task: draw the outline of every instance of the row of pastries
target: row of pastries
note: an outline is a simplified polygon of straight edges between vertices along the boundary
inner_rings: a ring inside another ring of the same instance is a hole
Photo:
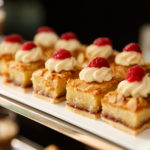
[[[93,119],[97,119],[99,118],[115,127],[133,135],[136,135],[145,129],[150,127],[150,73],[150,64],[144,62],[144,60],[140,46],[136,43],[130,43],[125,46],[121,52],[114,50],[112,46],[112,41],[108,38],[104,37],[100,37],[94,40],[92,44],[88,45],[82,44],[75,33],[69,32],[63,34],[59,37],[53,29],[49,27],[40,27],[34,37],[32,41],[24,42],[23,38],[18,34],[14,34],[6,36],[0,45],[0,74],[3,76],[4,84],[11,87],[27,92],[33,88],[33,96],[51,103],[56,104],[66,100],[66,109],[83,116]]]

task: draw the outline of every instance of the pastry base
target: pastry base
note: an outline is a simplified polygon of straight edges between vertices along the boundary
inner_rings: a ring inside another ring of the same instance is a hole
[[[70,106],[66,103],[66,109],[68,109],[73,112],[77,114],[81,115],[85,117],[87,117],[91,119],[96,119],[100,118],[100,113],[94,114],[81,110],[74,108]]]
[[[34,92],[33,91],[33,96],[41,99],[47,102],[50,102],[52,104],[56,104],[61,102],[65,100],[67,98],[64,96],[57,98],[45,97],[47,96],[40,95]]]
[[[117,123],[111,120],[104,118],[106,117],[101,116],[101,119],[114,127],[123,131],[134,136],[136,136],[144,130],[148,128],[150,128],[150,121],[147,123],[146,123],[141,127],[137,129],[132,129],[128,127],[123,125],[123,124],[117,122]]]
[[[6,82],[4,82],[5,85],[15,90],[25,93],[32,91],[34,89],[32,87],[26,88],[20,87],[22,86],[17,86],[12,83]]]

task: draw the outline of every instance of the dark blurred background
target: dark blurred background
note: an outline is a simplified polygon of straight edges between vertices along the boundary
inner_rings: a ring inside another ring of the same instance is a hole
[[[150,23],[150,1],[143,0],[131,1],[123,0],[125,1],[121,1],[97,0],[79,0],[81,1],[73,0],[68,1],[64,0],[29,0],[31,1],[23,0],[6,0],[5,3],[4,8],[7,12],[7,16],[4,30],[4,34],[17,33],[21,33],[26,40],[31,40],[36,32],[37,28],[44,25],[54,28],[59,35],[64,32],[71,31],[75,32],[83,43],[89,44],[96,38],[100,36],[105,36],[110,37],[113,41],[114,48],[121,50],[123,46],[129,42],[133,41],[138,42],[138,38],[139,30],[142,25],[146,23]]]
[[[3,8],[6,12],[6,18],[4,28],[4,34],[7,35],[13,33],[18,33],[22,35],[25,40],[32,40],[39,26],[49,26],[55,29],[59,36],[60,35],[65,32],[70,31],[75,32],[78,36],[81,41],[86,44],[90,44],[95,38],[102,36],[109,37],[112,39],[114,48],[120,50],[129,42],[138,42],[139,38],[139,32],[141,28],[144,24],[150,24],[150,1],[143,0],[131,1],[123,0],[125,1],[105,0],[72,0],[68,1],[64,0],[5,0]],[[63,135],[23,117],[18,115],[18,121],[20,128],[20,134],[44,146],[45,146],[51,143],[55,143],[63,149],[65,150],[74,149],[86,149],[84,144],[68,138]]]

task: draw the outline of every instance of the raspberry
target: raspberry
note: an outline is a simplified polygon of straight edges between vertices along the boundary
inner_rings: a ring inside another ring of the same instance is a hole
[[[53,59],[64,60],[62,59],[70,58],[71,57],[71,53],[67,50],[63,49],[61,49],[57,50],[53,55],[52,57]]]
[[[126,80],[130,82],[133,82],[138,81],[138,82],[142,80],[145,75],[144,69],[139,66],[133,66],[135,67],[131,67],[128,71],[126,75]]]
[[[55,32],[52,28],[44,26],[39,28],[38,29],[37,33],[46,32]]]
[[[95,58],[89,63],[87,67],[93,67],[98,68],[105,67],[109,67],[109,65],[108,61],[104,58],[100,57],[97,57]]]
[[[69,40],[74,39],[78,39],[77,35],[75,33],[71,32],[68,32],[61,35],[61,37],[62,40]]]
[[[17,43],[22,44],[23,40],[21,36],[18,34],[10,34],[12,35],[7,35],[9,36],[5,37],[4,41],[7,42]]]
[[[125,52],[136,51],[134,52],[142,53],[142,52],[139,45],[136,43],[130,43],[124,47],[123,50]]]
[[[103,46],[108,45],[112,46],[112,42],[109,38],[103,37],[99,38],[96,38],[98,39],[94,40],[93,44],[99,46]]]
[[[31,41],[28,42],[24,43],[23,47],[22,45],[22,50],[27,51],[33,50],[31,49],[38,47]]]

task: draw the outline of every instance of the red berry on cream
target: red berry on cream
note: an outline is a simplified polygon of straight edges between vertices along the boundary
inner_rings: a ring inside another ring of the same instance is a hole
[[[16,43],[22,44],[23,40],[22,37],[18,34],[12,34],[7,36],[6,36],[4,40],[5,42]]]
[[[31,41],[24,43],[23,47],[22,45],[22,50],[24,51],[28,51],[32,50],[32,49],[37,47],[36,44]]]

